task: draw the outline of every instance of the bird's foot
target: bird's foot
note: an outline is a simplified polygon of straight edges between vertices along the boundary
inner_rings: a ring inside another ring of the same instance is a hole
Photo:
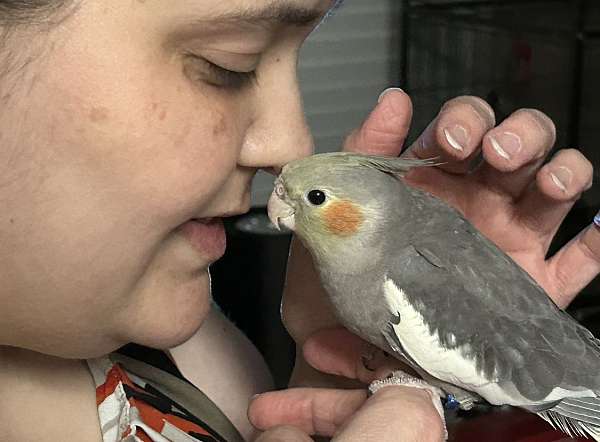
[[[447,383],[423,373],[423,378],[429,383],[441,389],[444,393],[442,397],[445,401],[445,408],[450,410],[457,409],[468,411],[474,408],[477,403],[482,401],[481,397],[475,393],[467,391],[452,384]]]
[[[481,402],[481,398],[477,395],[452,385],[447,384],[438,386],[446,393],[445,399],[446,397],[445,407],[448,409],[457,409],[468,411],[474,408],[477,402]]]
[[[449,410],[453,410],[458,409],[466,411],[470,410],[474,407],[476,402],[473,396],[469,395],[468,393],[462,396],[455,396],[454,394],[448,393],[444,400],[444,407]]]
[[[433,405],[440,416],[444,428],[445,440],[447,440],[448,436],[445,420],[444,412],[440,398],[444,396],[442,390],[425,382],[424,380],[408,374],[400,370],[398,370],[393,372],[384,379],[377,380],[371,383],[368,388],[370,396],[380,389],[391,385],[404,386],[422,389],[428,391],[431,396]]]
[[[389,354],[386,352],[376,347],[370,345],[367,349],[364,350],[361,356],[361,361],[362,365],[366,370],[370,372],[374,372],[383,367],[389,364]]]

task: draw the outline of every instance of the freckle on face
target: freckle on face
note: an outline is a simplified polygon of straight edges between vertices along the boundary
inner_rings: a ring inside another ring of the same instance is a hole
[[[226,132],[227,128],[227,123],[225,118],[223,114],[220,114],[218,120],[213,128],[213,135],[216,137]]]
[[[93,108],[92,108],[89,115],[89,119],[93,122],[98,122],[103,121],[108,119],[109,113],[107,108],[103,107],[95,107]]]

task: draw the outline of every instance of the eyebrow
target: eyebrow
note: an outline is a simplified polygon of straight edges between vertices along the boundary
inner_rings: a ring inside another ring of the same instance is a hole
[[[280,0],[275,0],[269,4],[260,8],[249,8],[245,10],[232,12],[227,12],[212,17],[206,21],[215,22],[223,22],[229,24],[248,23],[279,24],[297,26],[307,26],[313,24],[318,20],[322,18],[327,11],[316,8],[307,8],[288,2]]]

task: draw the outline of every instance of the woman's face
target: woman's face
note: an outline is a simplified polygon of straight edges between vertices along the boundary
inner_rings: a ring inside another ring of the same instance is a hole
[[[248,210],[250,181],[257,169],[275,167],[311,151],[312,141],[303,118],[295,73],[298,47],[331,4],[331,0],[136,0],[83,0],[67,18],[47,33],[30,36],[31,28],[15,32],[0,55],[9,68],[0,81],[0,343],[67,357],[94,357],[130,341],[165,348],[185,341],[200,325],[210,305],[208,266],[223,253],[223,230],[218,219]]]

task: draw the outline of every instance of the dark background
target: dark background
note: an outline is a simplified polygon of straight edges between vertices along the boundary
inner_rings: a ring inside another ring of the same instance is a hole
[[[600,0],[411,1],[403,0],[401,38],[395,42],[402,61],[400,71],[396,73],[399,83],[412,97],[417,113],[412,132],[413,139],[437,113],[440,105],[449,98],[465,94],[485,97],[495,109],[498,122],[518,108],[531,107],[543,110],[557,125],[557,147],[573,147],[581,150],[600,172],[600,151],[597,147],[600,129]],[[224,258],[212,267],[215,300],[238,326],[253,340],[265,357],[274,374],[278,387],[285,386],[293,361],[294,347],[279,322],[279,307],[289,236],[268,229],[263,208],[257,208],[250,214],[228,222],[228,250]],[[600,186],[596,184],[575,206],[558,234],[551,251],[564,244],[591,221],[599,207]],[[589,285],[568,310],[598,335],[600,331],[600,296],[598,279]]]

